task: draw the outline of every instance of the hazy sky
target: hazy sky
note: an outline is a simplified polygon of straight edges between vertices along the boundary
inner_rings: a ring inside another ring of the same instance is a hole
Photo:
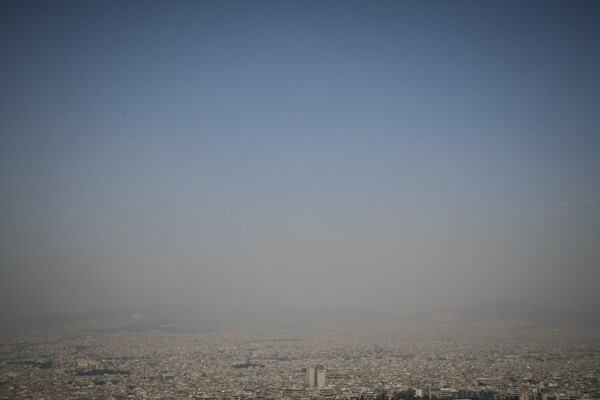
[[[4,1],[0,3],[0,314],[3,319],[46,312],[77,312],[154,304],[194,304],[253,308],[335,307],[405,311],[450,309],[483,301],[515,301],[566,307],[599,305],[600,263],[600,2],[573,2],[335,2],[210,2]]]

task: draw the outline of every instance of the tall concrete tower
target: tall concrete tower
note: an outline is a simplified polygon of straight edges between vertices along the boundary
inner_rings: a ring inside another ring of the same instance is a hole
[[[310,387],[325,387],[325,368],[320,365],[316,366],[307,368],[306,373],[306,384]]]

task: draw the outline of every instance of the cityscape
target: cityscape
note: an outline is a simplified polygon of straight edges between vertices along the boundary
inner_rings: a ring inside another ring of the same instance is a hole
[[[102,321],[84,321],[51,328],[7,330],[0,334],[0,399],[185,399],[208,400],[403,400],[416,399],[527,400],[579,400],[600,398],[600,349],[597,330],[571,327],[543,328],[528,323],[509,321],[462,324],[377,323],[356,321],[335,323],[321,322],[308,329],[225,330],[181,333],[172,330],[176,322],[146,331],[131,329],[121,323]],[[143,314],[131,315],[131,321],[143,319]]]
[[[0,400],[600,400],[600,0],[0,0]]]

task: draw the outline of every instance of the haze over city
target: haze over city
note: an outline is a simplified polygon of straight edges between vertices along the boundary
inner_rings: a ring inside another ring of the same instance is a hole
[[[82,313],[161,305],[184,305],[214,312],[341,309],[359,312],[381,311],[401,314],[459,312],[484,303],[513,303],[587,312],[598,318],[600,300],[600,2],[310,2],[51,2],[0,2],[0,321],[54,313]]]

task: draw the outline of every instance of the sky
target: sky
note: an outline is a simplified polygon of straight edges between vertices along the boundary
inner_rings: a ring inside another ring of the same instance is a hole
[[[558,2],[208,1],[179,2],[133,1],[3,1],[0,8],[0,320],[56,312],[75,313],[159,304],[183,304],[217,309],[229,307],[253,310],[335,308],[405,312],[452,310],[479,303],[509,301],[573,309],[599,307],[600,270],[600,2]]]

